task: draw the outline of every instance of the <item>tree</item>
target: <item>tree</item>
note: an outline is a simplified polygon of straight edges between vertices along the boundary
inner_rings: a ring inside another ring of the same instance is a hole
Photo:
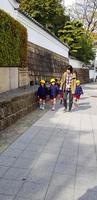
[[[93,41],[90,34],[89,33],[85,33],[81,38],[79,42],[81,47],[77,52],[76,57],[87,65],[91,63],[89,62],[95,59],[95,51],[93,50],[94,46],[93,45]]]
[[[80,20],[83,24],[86,29],[87,30],[91,32],[95,31],[97,28],[97,0],[77,0],[75,4],[71,7],[68,9],[68,13],[71,19],[76,20]]]
[[[62,4],[62,0],[28,0],[30,1],[26,0],[21,0],[20,7],[21,10],[24,11],[25,11],[36,20],[52,32],[56,34],[57,36],[58,29],[63,26],[64,23],[66,22],[67,18],[65,18],[64,12],[64,8]]]
[[[73,20],[75,21],[71,21],[67,22],[63,29],[59,31],[59,36],[60,38],[63,42],[68,44],[70,48],[69,54],[72,56],[73,56],[80,60],[86,64],[88,64],[90,60],[93,60],[94,58],[93,46],[93,42],[91,36],[88,32],[85,31],[81,22],[77,21]]]
[[[83,26],[82,23],[81,23],[78,21],[68,21],[65,25],[63,29],[59,30],[59,36],[62,42],[67,43],[69,45],[70,49],[70,55],[72,55],[76,56],[76,54],[78,50],[78,49],[82,48],[81,47],[79,43],[79,38],[80,40],[81,36],[84,32]]]

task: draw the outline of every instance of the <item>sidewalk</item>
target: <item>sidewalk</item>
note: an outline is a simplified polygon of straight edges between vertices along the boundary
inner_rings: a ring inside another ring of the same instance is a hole
[[[97,200],[97,85],[85,85],[85,93],[81,100],[79,109],[70,113],[64,113],[63,108],[59,104],[55,112],[49,111],[46,113],[36,122],[22,135],[12,144],[0,156],[0,200]]]

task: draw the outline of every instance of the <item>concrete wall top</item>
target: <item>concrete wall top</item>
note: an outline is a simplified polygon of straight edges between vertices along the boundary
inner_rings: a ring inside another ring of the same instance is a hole
[[[0,5],[0,9],[2,9],[6,11],[8,13],[13,17],[15,18],[22,24],[27,28],[28,36],[28,41],[33,43],[37,45],[47,49],[60,55],[64,57],[68,58],[68,56],[69,48],[63,44],[50,34],[37,24],[32,21],[17,10],[14,9],[17,8],[18,8],[19,4],[14,0],[3,0],[1,4]]]
[[[69,58],[69,64],[74,68],[81,69],[82,67],[83,63],[78,60],[73,58]]]
[[[0,0],[0,9],[4,10],[6,12],[12,16],[12,17],[16,18],[17,12],[14,10],[19,7],[19,4],[14,0],[2,0],[4,1]]]

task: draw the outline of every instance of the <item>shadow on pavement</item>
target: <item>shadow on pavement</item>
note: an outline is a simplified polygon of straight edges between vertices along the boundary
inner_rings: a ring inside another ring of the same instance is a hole
[[[81,197],[77,200],[97,200],[97,186],[91,189],[88,189],[86,193]]]
[[[89,105],[91,104],[88,102],[84,102],[86,103],[79,103],[79,106],[86,105],[84,106]]]
[[[97,90],[97,88],[95,86],[94,88],[90,86],[93,86],[91,85],[89,86],[84,86],[84,89],[87,90]],[[97,86],[97,84],[94,85]]]
[[[82,97],[81,100],[84,100],[90,98],[88,97]]]
[[[91,105],[88,103],[84,103],[82,104],[83,103],[79,104],[79,106],[78,107],[73,109],[72,112],[75,112],[87,110],[91,108]]]
[[[89,105],[83,105],[82,107],[82,105],[77,108],[79,109],[75,111],[83,110],[86,110],[91,108],[91,106]]]

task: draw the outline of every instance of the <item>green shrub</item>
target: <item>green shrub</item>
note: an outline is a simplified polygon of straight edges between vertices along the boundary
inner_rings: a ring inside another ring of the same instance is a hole
[[[0,10],[0,67],[24,67],[26,66],[27,56],[27,33],[26,28],[4,11]]]

